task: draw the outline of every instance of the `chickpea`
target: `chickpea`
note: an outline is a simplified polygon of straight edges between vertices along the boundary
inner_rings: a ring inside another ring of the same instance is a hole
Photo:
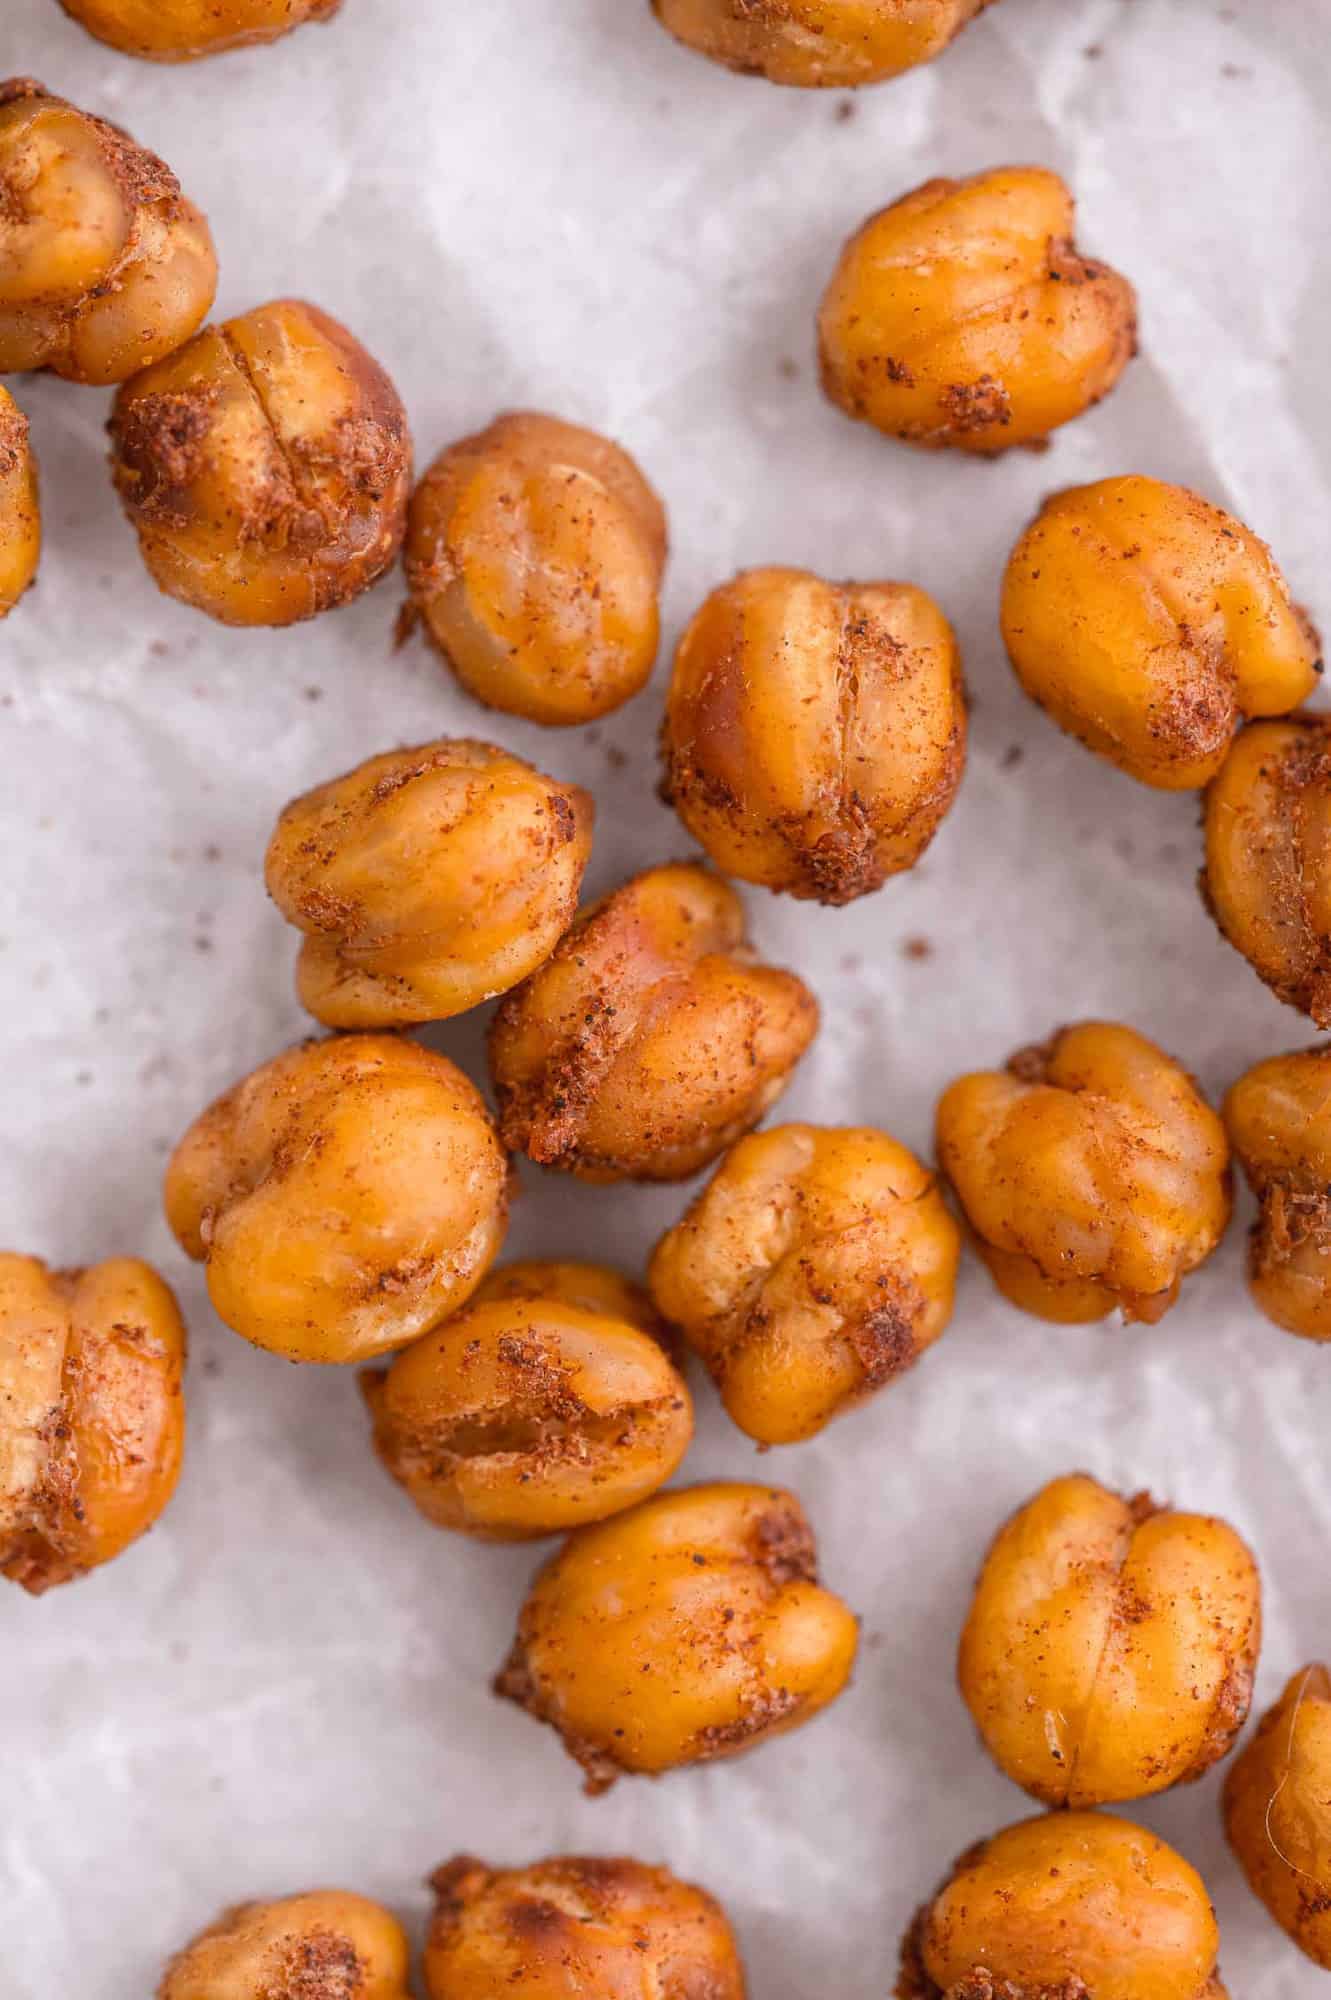
[[[176,354],[137,375],[118,392],[110,424],[113,478],[138,536],[143,560],[160,589],[227,625],[280,627],[345,604],[366,590],[391,566],[402,543],[411,475],[411,444],[402,404],[388,376],[346,329],[311,304],[286,299],[204,330]]]
[[[1199,1777],[1230,1750],[1248,1714],[1261,1633],[1260,1576],[1246,1544],[1221,1520],[1161,1508],[1145,1493],[1126,1499],[1080,1473],[1051,1482],[1004,1525],[987,1555],[960,1644],[959,1679],[962,1694],[989,1751],[1006,1775],[1047,1806],[1079,1809],[1140,1798]]]
[[[379,1904],[343,1891],[316,1891],[269,1902],[246,1903],[226,1912],[170,1962],[157,1989],[157,2000],[408,2000],[409,1953],[405,1935],[394,1917]]]
[[[297,990],[302,1003],[318,1020],[334,1028],[374,1028],[451,1018],[511,988],[543,963],[575,916],[580,885],[590,852],[594,804],[587,792],[546,777],[522,760],[483,742],[444,740],[377,756],[291,802],[281,814],[266,857],[266,886],[284,916],[306,934],[298,959]]]
[[[34,579],[40,554],[41,524],[36,461],[30,445],[28,421],[5,389],[0,385],[0,621],[8,615]]]
[[[119,128],[66,102],[30,78],[0,80],[0,373],[46,368],[77,383],[114,384],[170,354],[194,333],[209,311],[216,289],[217,263],[207,223],[165,164]]]
[[[504,1000],[491,1027],[490,1058],[504,1143],[540,1164],[593,1181],[683,1179],[705,1165],[754,1124],[778,1097],[818,1028],[818,1003],[795,974],[759,963],[747,943],[742,904],[728,884],[702,867],[677,863],[641,873],[585,912],[543,967]]]
[[[495,1689],[556,1729],[569,1752],[586,1770],[588,1793],[603,1792],[623,1773],[658,1775],[674,1767],[730,1756],[803,1723],[837,1697],[849,1680],[857,1645],[857,1621],[840,1599],[818,1585],[814,1536],[797,1498],[781,1490],[739,1483],[712,1483],[661,1494],[623,1515],[577,1532],[537,1575],[520,1617],[514,1646]]]
[[[1040,1816],[1009,1827],[963,1854],[948,1880],[919,1914],[903,1945],[899,2000],[1226,2000],[1216,1969],[1219,1933],[1204,1883],[1186,1861],[1155,1835],[1115,1815],[1077,1811]]]
[[[1223,1126],[1185,1070],[1145,1038],[1126,1026],[1093,1022],[1063,1028],[1045,1045],[1017,1051],[1003,1072],[980,1072],[953,1082],[938,1106],[937,1143],[940,1165],[956,1192],[982,1258],[1003,1295],[1023,1310],[1065,1325],[1100,1320],[1118,1307],[1126,1320],[1157,1322],[1177,1299],[1181,1280],[1211,1254],[1227,1227],[1232,1204],[1229,1151]]]
[[[485,706],[549,725],[575,725],[606,715],[640,691],[652,672],[659,641],[658,594],[668,546],[664,507],[629,454],[604,437],[543,414],[511,413],[442,452],[424,476],[412,499],[405,556],[411,603],[431,639],[466,690]]]
[[[910,444],[993,456],[1017,445],[1035,446],[1107,395],[1136,351],[1136,296],[1128,281],[1102,263],[1085,260],[1076,247],[1074,198],[1057,174],[1042,168],[1006,167],[959,180],[933,179],[870,218],[846,245],[819,309],[819,342],[824,390],[846,414]]]
[[[343,0],[59,0],[65,11],[99,40],[127,54],[161,62],[181,61],[277,39],[302,23],[331,20]]]
[[[711,1896],[662,1869],[624,1858],[556,1857],[522,1869],[498,1870],[465,1855],[440,1868],[432,1879],[438,1902],[425,1950],[424,1979],[429,2000],[533,2000],[585,2000],[592,1994],[611,2000],[651,1994],[666,2000],[745,2000],[745,1980],[737,1945],[721,1907]]]
[[[153,1525],[174,1493],[182,1459],[184,1422],[182,1387],[186,1334],[173,1294],[151,1267],[122,1257],[82,1269],[53,1271],[35,1257],[0,1252],[0,1573],[37,1595],[115,1558]]]
[[[1257,1305],[1277,1325],[1303,1338],[1331,1342],[1331,1046],[1282,1055],[1258,1063],[1230,1088],[1223,1109],[1233,1149],[1261,1206],[1249,1240],[1248,1283]]]
[[[251,1342],[296,1361],[357,1362],[412,1342],[468,1300],[501,1247],[507,1220],[507,1165],[482,1098],[463,1074],[443,1056],[391,1035],[350,1035],[293,1047],[253,1072],[206,1109],[177,1146],[163,1188],[167,1220],[187,1254],[206,1265],[209,1294],[221,1319]]]
[[[1063,491],[1047,501],[1012,553],[1003,585],[1002,628],[1008,652],[1021,687],[1061,728],[1135,778],[1160,789],[1181,790],[1204,787],[1221,769],[1240,719],[1284,713],[1308,696],[1321,669],[1316,632],[1296,606],[1267,546],[1232,516],[1187,489],[1140,476],[1126,476]]]
[[[847,88],[882,81],[935,58],[991,0],[653,0],[654,12],[670,33],[693,50],[734,70],[764,77],[776,84],[806,87]]]
[[[665,1348],[663,1332],[644,1293],[606,1269],[572,1263],[515,1263],[489,1276],[466,1308],[399,1355],[388,1370],[362,1377],[379,1457],[429,1521],[486,1539],[519,1540],[559,1532],[618,1513],[655,1492],[677,1469],[692,1439],[693,1417],[689,1391]]]
[[[966,711],[959,652],[948,621],[926,593],[904,584],[832,585],[799,569],[764,569],[745,572],[710,596],[685,632],[676,657],[662,733],[663,795],[719,867],[744,880],[828,904],[845,904],[915,865],[955,797],[965,763]]]
[[[908,1150],[878,1130],[786,1125],[738,1142],[682,1219],[657,1245],[648,1280],[657,1307],[704,1360],[735,1423],[761,1445],[803,1440],[901,1374],[942,1333],[951,1315],[961,1236],[931,1174]]]
[[[1256,1734],[1229,1770],[1224,1793],[1224,1816],[1228,1840],[1253,1890],[1274,1919],[1313,1962],[1331,1971],[1331,1675],[1324,1664],[1309,1664],[1289,1681],[1279,1702],[1262,1718]]]

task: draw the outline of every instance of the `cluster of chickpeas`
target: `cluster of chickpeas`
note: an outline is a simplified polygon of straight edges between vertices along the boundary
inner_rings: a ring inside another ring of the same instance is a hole
[[[328,1035],[280,1053],[205,1109],[179,1143],[165,1176],[166,1217],[228,1327],[289,1361],[359,1364],[374,1451],[421,1515],[443,1529],[497,1541],[566,1536],[532,1584],[495,1689],[556,1730],[590,1788],[732,1755],[812,1718],[847,1686],[858,1621],[819,1577],[815,1537],[796,1495],[752,1482],[671,1487],[694,1432],[685,1354],[700,1356],[734,1425],[763,1448],[804,1439],[890,1384],[946,1332],[965,1235],[1011,1303],[1051,1323],[1161,1318],[1229,1225],[1235,1156],[1260,1200],[1248,1276],[1259,1309],[1292,1334],[1331,1340],[1331,1048],[1273,1057],[1236,1081],[1219,1116],[1181,1065],[1127,1025],[1087,1021],[950,1085],[937,1108],[937,1174],[883,1130],[762,1121],[819,1029],[814,994],[754,950],[731,878],[826,904],[847,904],[918,862],[954,799],[966,765],[966,696],[958,644],[943,611],[917,586],[766,567],[718,585],[679,640],[662,720],[663,793],[711,862],[658,865],[581,907],[596,812],[590,795],[483,740],[448,739],[376,755],[289,803],[271,835],[265,882],[300,939],[297,994]],[[285,299],[208,327],[217,267],[207,224],[166,167],[123,132],[25,79],[0,86],[0,369],[115,385],[112,472],[152,576],[165,592],[230,625],[284,625],[347,603],[404,558],[408,613],[478,704],[557,728],[601,718],[643,689],[658,655],[667,516],[646,475],[618,444],[545,414],[511,413],[443,450],[416,486],[403,404],[374,358],[316,306]],[[903,1941],[902,2000],[1223,2000],[1211,1903],[1189,1864],[1142,1828],[1099,1811],[1198,1778],[1231,1750],[1248,1716],[1262,1624],[1257,1564],[1232,1527],[1072,1475],[1049,1484],[1000,1529],[983,1565],[958,1650],[961,1691],[994,1761],[1046,1810],[964,1854]],[[1002,633],[1020,684],[1064,729],[1147,785],[1203,792],[1206,897],[1222,930],[1284,1000],[1331,1025],[1331,723],[1298,711],[1320,672],[1317,637],[1262,541],[1225,511],[1185,489],[1129,475],[1054,494],[1015,545],[1002,591]],[[910,445],[984,455],[1040,443],[1111,390],[1136,349],[1133,287],[1076,248],[1072,196],[1049,170],[1004,168],[921,186],[869,219],[841,252],[818,314],[824,389],[845,412]],[[0,1255],[0,1572],[37,1593],[112,1559],[160,1516],[181,1467],[185,1330],[168,1285],[133,1258],[68,1272]],[[463,1856],[440,1870],[424,1976],[432,2000],[648,1990],[742,2000],[743,1974],[726,1918],[706,1893],[636,1861],[557,1858],[505,1872]],[[1254,1889],[1305,1952],[1331,1968],[1331,1678],[1316,1664],[1299,1671],[1228,1774],[1225,1825]],[[408,1951],[395,1919],[357,1896],[323,1891],[228,1911],[168,1966],[160,2000],[404,2000]],[[653,0],[665,28],[710,58],[788,85],[867,84],[937,55],[986,0]],[[642,1286],[592,1262],[502,1262],[513,1154],[595,1184],[711,1177],[654,1249]],[[262,40],[337,11],[336,0],[61,0],[92,33],[134,54],[169,60]],[[0,388],[0,617],[33,581],[41,541],[36,476],[23,415]],[[496,1114],[458,1068],[405,1033],[500,998],[487,1044]]]

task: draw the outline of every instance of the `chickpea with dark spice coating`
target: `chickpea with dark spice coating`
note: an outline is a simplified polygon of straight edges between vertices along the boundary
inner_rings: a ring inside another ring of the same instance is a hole
[[[157,1989],[157,2000],[408,2000],[409,1948],[401,1927],[387,1909],[365,1898],[342,1891],[315,1891],[266,1902],[251,1902],[228,1910],[171,1960]]]
[[[959,653],[946,617],[925,593],[906,584],[831,584],[798,569],[748,570],[711,594],[684,634],[677,651],[662,730],[663,796],[718,866],[739,879],[828,904],[847,904],[917,862],[953,801],[965,763],[966,708]]]
[[[1277,1923],[1314,1964],[1331,1971],[1331,1670],[1314,1662],[1292,1677],[1277,1704],[1262,1719],[1255,1735],[1228,1771],[1223,1808],[1227,1839],[1253,1890]]]
[[[935,178],[870,218],[847,244],[819,309],[819,342],[823,388],[845,413],[911,445],[991,456],[1018,445],[1035,446],[1110,393],[1136,350],[1136,296],[1130,284],[1106,265],[1083,258],[1074,243],[1075,203],[1059,176],[1041,167],[1004,167],[959,181]]]
[[[41,521],[36,462],[32,451],[27,420],[4,388],[0,385],[0,621],[11,612],[35,577],[41,548]]]
[[[1263,1313],[1285,1331],[1315,1341],[1331,1341],[1331,1048],[1325,1046],[1271,1058],[1254,1066],[1230,1088],[1224,1103],[1225,1120],[1234,1152],[1260,1205],[1249,1241],[1247,1276],[1251,1294]]]
[[[819,88],[848,88],[879,82],[936,58],[992,0],[652,0],[653,10],[670,33],[696,52],[743,74],[761,76],[778,85]]]
[[[59,0],[65,11],[97,39],[127,54],[154,61],[180,62],[275,40],[304,23],[330,20],[339,10],[343,0]]]

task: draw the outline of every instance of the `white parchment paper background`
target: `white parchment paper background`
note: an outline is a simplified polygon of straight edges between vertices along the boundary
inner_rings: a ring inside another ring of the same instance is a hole
[[[289,795],[393,743],[485,733],[597,792],[596,890],[687,845],[652,793],[659,686],[598,730],[542,733],[470,707],[420,644],[394,654],[395,579],[347,611],[285,633],[229,633],[154,593],[103,473],[102,394],[30,379],[16,384],[41,456],[48,542],[39,587],[0,633],[1,1239],[65,1263],[140,1251],[177,1284],[192,1328],[187,1472],[162,1526],[118,1564],[41,1602],[0,1592],[0,1997],[148,2000],[164,1958],[227,1901],[328,1883],[360,1888],[420,1921],[425,1871],[459,1847],[512,1863],[566,1847],[659,1857],[722,1895],[742,1934],[757,2000],[884,2000],[908,1915],[964,1844],[1030,1809],[982,1755],[953,1685],[953,1651],[979,1555],[1000,1519],[1048,1477],[1076,1467],[1230,1517],[1254,1542],[1268,1585],[1262,1702],[1331,1641],[1331,1356],[1274,1332],[1246,1302],[1239,1227],[1161,1328],[1061,1330],[1018,1317],[971,1267],[951,1332],[914,1375],[815,1443],[758,1460],[707,1393],[689,1475],[761,1476],[796,1486],[820,1531],[826,1574],[865,1619],[855,1689],[820,1723],[746,1760],[585,1799],[553,1736],[488,1694],[536,1553],[474,1547],[429,1528],[377,1468],[351,1374],[294,1368],[248,1348],[216,1322],[158,1213],[164,1154],[205,1101],[307,1028],[291,994],[292,937],[265,902],[258,870],[273,816]],[[387,365],[406,399],[422,459],[507,406],[542,406],[616,434],[640,457],[671,509],[668,637],[707,589],[744,563],[777,561],[928,586],[959,626],[976,706],[969,777],[936,845],[914,874],[841,914],[753,895],[759,940],[816,984],[826,1025],[786,1104],[797,1117],[878,1122],[923,1149],[943,1084],[1071,1017],[1119,1015],[1167,1043],[1217,1092],[1255,1058],[1310,1039],[1217,937],[1196,898],[1196,800],[1149,793],[1063,739],[1018,693],[1002,657],[994,614],[1003,556],[1047,489],[1128,469],[1195,483],[1271,539],[1299,594],[1328,622],[1331,16],[1319,0],[1002,0],[936,68],[843,103],[732,78],[675,48],[637,0],[347,0],[341,20],[268,49],[172,71],[101,50],[46,0],[0,0],[0,72],[24,71],[124,123],[165,155],[214,221],[225,311],[304,292],[345,320]],[[1142,289],[1145,352],[1114,397],[1043,456],[980,465],[915,455],[843,420],[816,393],[812,311],[840,240],[866,213],[928,177],[1017,159],[1056,165],[1081,197],[1084,244],[1124,267]],[[1216,1776],[1139,1811],[1201,1866],[1216,1896],[1234,2000],[1304,2000],[1318,1980],[1253,1902],[1222,1844]],[[583,1189],[529,1175],[510,1250],[579,1253],[637,1267],[684,1193]],[[440,1030],[438,1043],[480,1075],[481,1021]]]

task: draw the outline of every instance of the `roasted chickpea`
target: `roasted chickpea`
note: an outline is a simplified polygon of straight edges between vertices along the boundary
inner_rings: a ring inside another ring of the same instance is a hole
[[[692,1403],[686,1386],[664,1345],[664,1334],[644,1293],[607,1269],[571,1263],[516,1263],[490,1276],[468,1306],[398,1356],[389,1370],[362,1377],[380,1459],[428,1519],[443,1527],[494,1540],[524,1540],[604,1519],[651,1495],[678,1468],[693,1434]]]
[[[745,572],[710,596],[684,634],[675,661],[662,733],[663,795],[720,868],[749,882],[829,904],[845,904],[915,864],[955,797],[965,763],[966,709],[959,654],[949,622],[926,593],[904,584],[833,585],[798,569],[764,569]]]
[[[1047,1806],[1081,1808],[1136,1799],[1200,1777],[1230,1749],[1248,1714],[1261,1632],[1260,1581],[1247,1545],[1222,1520],[1161,1508],[1146,1494],[1125,1498],[1081,1474],[1052,1481],[1004,1525],[988,1553],[961,1638],[958,1669],[961,1692],[990,1753],[1006,1775]]]
[[[950,1877],[918,1916],[903,1945],[899,2000],[1226,2000],[1216,1969],[1219,1933],[1204,1883],[1188,1863],[1154,1834],[1114,1815],[1074,1811],[1037,1817],[1009,1827],[961,1856]]]
[[[1075,201],[1058,174],[1039,168],[1008,166],[961,180],[933,179],[874,216],[847,243],[820,307],[819,336],[823,386],[828,396],[849,415],[913,445],[991,455],[1018,445],[1034,446],[1107,395],[1136,351],[1136,297],[1130,284],[1106,265],[1085,259],[1074,245]]]
[[[488,707],[550,725],[576,725],[606,715],[640,691],[652,672],[659,641],[658,593],[668,546],[663,505],[629,454],[604,437],[545,415],[513,412],[443,451],[425,475],[412,498],[405,554],[410,600],[431,639],[467,691]]]
[[[736,1942],[721,1907],[705,1892],[661,1869],[623,1858],[555,1857],[522,1869],[498,1870],[464,1855],[440,1868],[432,1879],[438,1902],[425,1950],[424,1979],[430,2000],[538,2000],[629,2000],[629,1996],[656,1994],[663,2000],[745,2000],[745,1980]]]
[[[181,1465],[184,1425],[182,1382],[187,1337],[173,1294],[150,1266],[133,1259],[113,1259],[85,1269],[53,1271],[37,1258],[0,1252],[0,1572],[37,1595],[113,1559],[153,1525],[173,1495]]]
[[[776,84],[807,87],[849,88],[890,78],[936,57],[991,0],[652,0],[654,12],[670,33],[693,50],[739,72],[761,76]]]
[[[291,1048],[249,1075],[205,1110],[179,1144],[167,1170],[164,1193],[167,1220],[189,1256],[206,1264],[209,1294],[220,1317],[247,1340],[298,1361],[356,1362],[409,1343],[467,1302],[501,1247],[507,1220],[507,1164],[481,1096],[452,1062],[412,1042],[387,1035],[351,1035]]]
[[[1157,1322],[1176,1300],[1181,1280],[1211,1254],[1227,1227],[1233,1201],[1225,1129],[1186,1071],[1147,1039],[1124,1025],[1091,1022],[1061,1029],[1047,1044],[1018,1051],[1003,1072],[972,1073],[951,1085],[938,1106],[937,1143],[940,1165],[957,1194],[981,1256],[1003,1294],[1023,1310],[1068,1325],[1102,1319],[1118,1307],[1126,1320]]]
[[[130,55],[163,62],[181,61],[275,40],[303,23],[329,20],[338,10],[343,0],[59,0],[66,12],[99,40]]]
[[[1310,1664],[1291,1679],[1278,1703],[1263,1717],[1256,1734],[1229,1770],[1224,1793],[1224,1817],[1229,1842],[1252,1888],[1276,1922],[1314,1963],[1331,1971],[1331,1673],[1324,1664]]]
[[[408,2000],[409,1953],[405,1935],[394,1917],[380,1905],[344,1891],[317,1891],[268,1902],[246,1903],[226,1912],[170,1962],[158,1987],[156,2000]]]
[[[172,357],[134,377],[118,392],[110,425],[113,478],[139,538],[143,560],[160,589],[227,625],[280,627],[348,603],[390,568],[402,543],[411,475],[411,443],[401,402],[387,375],[346,329],[312,305],[286,299],[204,330]]]
[[[303,1005],[323,1023],[335,1028],[372,1028],[448,1019],[511,988],[543,963],[573,919],[590,850],[594,805],[589,793],[546,777],[524,761],[483,742],[447,740],[377,756],[291,802],[281,814],[266,857],[266,886],[285,918],[307,934],[298,959],[297,990]]]
[[[732,888],[704,868],[678,863],[639,875],[585,912],[544,966],[503,1001],[490,1031],[490,1057],[504,1143],[538,1163],[593,1181],[682,1179],[709,1162],[753,1125],[778,1097],[818,1028],[817,1002],[795,974],[759,963],[747,943],[742,905]]]
[[[46,368],[73,381],[100,386],[120,381],[166,356],[189,339],[206,316],[216,291],[217,263],[207,223],[164,163],[117,127],[68,103],[31,79],[0,81],[0,373]]]
[[[33,580],[39,563],[41,528],[36,462],[30,445],[28,422],[6,390],[0,385],[0,621],[8,615]]]
[[[1319,1341],[1331,1341],[1331,1046],[1274,1057],[1254,1066],[1230,1088],[1223,1109],[1233,1149],[1261,1206],[1249,1240],[1248,1283],[1256,1303],[1275,1324],[1296,1335]]]
[[[1001,628],[1020,685],[1061,728],[1135,778],[1161,789],[1193,789],[1207,784],[1220,771],[1241,718],[1282,714],[1307,697],[1320,671],[1317,635],[1295,605],[1267,546],[1229,514],[1186,489],[1136,475],[1065,490],[1048,500],[1011,555],[1003,586]]]
[[[818,1585],[815,1538],[793,1494],[750,1484],[714,1483],[661,1494],[611,1521],[581,1530],[539,1571],[520,1616],[515,1644],[495,1689],[553,1727],[587,1774],[587,1791],[603,1792],[621,1773],[658,1775],[674,1767],[733,1755],[810,1719],[844,1690],[857,1650],[857,1621],[840,1599]]]
[[[739,1141],[680,1222],[657,1244],[648,1280],[658,1308],[704,1359],[736,1424],[761,1445],[803,1440],[901,1374],[941,1334],[951,1314],[961,1237],[931,1174],[908,1150],[879,1130],[788,1125]]]

